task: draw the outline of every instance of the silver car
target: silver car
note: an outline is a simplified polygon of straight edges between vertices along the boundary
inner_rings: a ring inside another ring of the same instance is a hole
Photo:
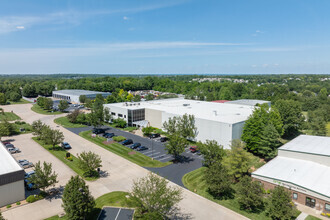
[[[12,154],[16,153],[20,153],[21,152],[19,148],[13,147],[15,148],[10,147],[12,148],[7,148],[10,153]]]

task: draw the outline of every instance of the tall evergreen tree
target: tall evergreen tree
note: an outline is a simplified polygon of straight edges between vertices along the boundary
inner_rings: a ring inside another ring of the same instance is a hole
[[[260,140],[258,149],[257,154],[262,157],[266,159],[271,159],[275,157],[276,155],[277,149],[280,145],[281,147],[281,142],[279,140],[280,136],[275,128],[272,123],[268,123],[264,128],[260,137],[261,138]]]
[[[227,170],[226,169],[220,162],[214,162],[216,163],[212,163],[206,171],[204,177],[207,184],[209,193],[215,197],[218,198],[230,198],[232,195],[233,191],[232,186],[232,182]]]
[[[208,140],[204,143],[199,143],[199,150],[203,156],[204,161],[203,162],[204,165],[208,167],[214,163],[217,163],[215,162],[221,163],[223,158],[225,154],[225,152],[222,146],[217,143],[216,141],[212,140],[213,141]]]

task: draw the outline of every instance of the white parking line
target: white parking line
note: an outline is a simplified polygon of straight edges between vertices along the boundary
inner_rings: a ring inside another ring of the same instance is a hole
[[[151,150],[147,151],[144,151],[143,154],[149,153],[153,151]]]
[[[152,153],[153,152],[146,154],[143,155],[149,156],[153,155],[160,154],[160,152],[156,152]]]
[[[160,158],[168,154],[161,154],[163,155],[159,155],[153,158]]]
[[[172,156],[169,156],[159,159],[159,161],[166,160],[164,159],[172,158]]]
[[[120,208],[115,218],[115,220],[117,220],[118,217],[121,210],[121,208]]]

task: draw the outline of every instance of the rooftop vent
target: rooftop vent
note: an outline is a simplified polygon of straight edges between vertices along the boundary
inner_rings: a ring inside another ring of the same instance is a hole
[[[213,112],[216,117],[217,115],[217,111],[215,109]]]
[[[190,106],[190,104],[186,103],[184,104],[182,105],[184,106]]]

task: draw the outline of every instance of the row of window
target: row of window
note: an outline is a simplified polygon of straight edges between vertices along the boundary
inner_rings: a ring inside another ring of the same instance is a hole
[[[111,112],[111,115],[116,116],[116,113],[115,112]],[[119,114],[118,112],[118,117],[123,117],[123,114]],[[124,118],[126,118],[126,115],[124,115]]]
[[[307,197],[306,198],[306,205],[313,208],[315,207],[315,199],[314,199]],[[326,211],[330,211],[330,204],[325,203],[325,209]],[[295,200],[299,199],[298,198],[298,194],[297,193],[293,193],[292,198]]]

